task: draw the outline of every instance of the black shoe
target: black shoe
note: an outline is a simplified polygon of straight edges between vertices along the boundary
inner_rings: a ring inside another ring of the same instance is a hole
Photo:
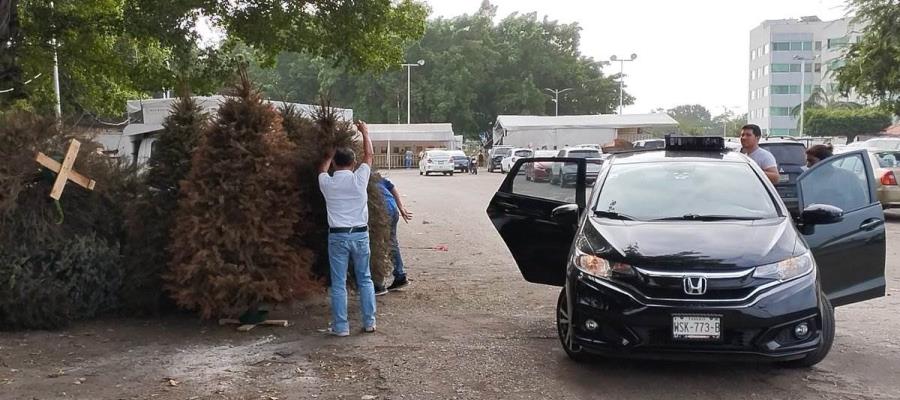
[[[380,296],[384,295],[388,293],[388,289],[387,289],[382,286],[377,286],[379,287],[375,287],[375,296]]]
[[[386,289],[389,291],[399,291],[409,286],[409,282],[408,279],[404,278],[401,280],[394,280],[394,282]]]

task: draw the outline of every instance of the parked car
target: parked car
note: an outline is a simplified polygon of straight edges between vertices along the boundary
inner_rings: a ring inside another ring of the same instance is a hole
[[[511,152],[514,146],[504,146],[495,146],[490,150],[488,162],[488,172],[494,172],[494,170],[500,169],[503,158],[507,157]]]
[[[724,143],[710,144],[683,137],[681,149],[616,154],[607,160],[589,196],[586,192],[586,160],[573,160],[579,166],[572,201],[561,200],[517,179],[515,172],[530,160],[519,160],[490,203],[487,212],[527,282],[561,286],[555,312],[558,337],[567,356],[579,362],[595,355],[658,358],[779,361],[794,367],[809,367],[823,360],[830,351],[836,330],[833,308],[885,295],[885,230],[883,209],[875,197],[872,166],[865,149],[832,156],[808,169],[797,179],[803,213],[795,220],[761,170],[753,167],[749,158],[725,149]],[[862,175],[846,168],[848,164],[860,167]]]
[[[633,143],[633,148],[637,150],[638,149],[655,149],[664,148],[665,144],[665,139],[647,139],[645,140],[638,140]]]
[[[532,149],[524,148],[515,148],[511,150],[510,154],[501,161],[501,172],[505,173],[509,171],[514,163],[521,158],[529,158],[533,157],[534,152]]]
[[[874,138],[864,141],[860,141],[847,144],[844,148],[848,150],[861,148],[877,150],[900,150],[900,138]]]
[[[440,173],[452,176],[454,173],[454,164],[449,153],[443,150],[427,150],[419,163],[419,169],[420,175],[429,175],[432,173]]]
[[[778,193],[788,207],[792,215],[798,216],[800,212],[796,181],[805,169],[806,161],[806,148],[802,142],[790,140],[776,139],[764,139],[759,142],[759,146],[773,154],[778,166],[779,178],[779,182],[775,186]]]
[[[464,152],[460,150],[453,150],[448,152],[450,155],[453,162],[454,167],[454,171],[469,172],[469,165],[470,161],[468,156]]]
[[[876,187],[876,196],[884,209],[900,207],[900,186],[898,186],[898,175],[900,175],[900,150],[878,150],[868,149],[870,162],[873,167],[873,176]],[[846,169],[852,170],[856,173],[862,173],[862,165],[850,165],[850,161],[843,161],[848,165],[841,165]],[[835,154],[842,153],[837,151]]]
[[[602,162],[600,151],[593,148],[575,147],[573,148],[566,148],[559,151],[556,157],[563,158],[578,158],[591,159],[592,162],[587,163],[587,180],[590,184],[597,178]],[[550,183],[559,185],[564,187],[570,184],[574,184],[577,173],[577,164],[572,162],[554,162],[551,167]]]
[[[541,161],[537,162],[524,164],[524,168],[526,180],[537,182],[547,182],[549,181],[552,164],[551,162]],[[538,150],[534,152],[534,158],[538,158],[553,157],[557,155],[557,150]]]

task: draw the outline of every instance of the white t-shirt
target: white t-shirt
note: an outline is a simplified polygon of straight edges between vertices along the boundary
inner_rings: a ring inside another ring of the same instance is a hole
[[[761,169],[765,170],[772,167],[777,167],[777,162],[775,158],[772,153],[760,147],[759,147],[753,152],[748,154],[746,153],[749,157],[757,163]]]
[[[371,171],[369,166],[363,162],[354,173],[346,169],[335,171],[334,176],[330,176],[326,173],[320,173],[318,178],[320,189],[325,197],[329,227],[334,228],[346,228],[368,226],[368,204],[367,187]]]

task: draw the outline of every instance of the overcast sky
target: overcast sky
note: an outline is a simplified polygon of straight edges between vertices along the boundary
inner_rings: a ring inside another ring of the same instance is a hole
[[[748,87],[749,31],[767,19],[780,19],[816,15],[825,21],[845,16],[844,0],[756,0],[752,1],[710,0],[653,1],[641,0],[491,0],[498,8],[498,17],[502,18],[513,12],[537,12],[564,23],[577,22],[581,27],[581,53],[599,60],[608,60],[610,55],[627,56],[635,52],[638,56],[634,62],[625,63],[626,90],[636,97],[636,104],[625,107],[624,113],[645,113],[660,107],[667,108],[682,104],[703,104],[713,115],[720,114],[725,106],[740,113],[746,112]],[[472,14],[479,8],[482,0],[425,0],[432,7],[432,17]],[[603,69],[608,73],[618,73],[619,63]]]

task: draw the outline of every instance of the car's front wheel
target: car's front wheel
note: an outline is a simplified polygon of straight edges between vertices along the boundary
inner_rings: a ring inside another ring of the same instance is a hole
[[[818,346],[814,351],[807,354],[803,358],[786,362],[785,366],[796,368],[808,368],[813,366],[824,360],[830,351],[834,340],[835,330],[834,309],[824,293],[820,293],[820,297],[822,302],[821,311],[821,321],[822,325],[821,330],[821,339]]]
[[[580,345],[574,343],[573,330],[570,329],[574,318],[568,306],[568,299],[566,290],[564,287],[560,293],[557,304],[556,318],[558,334],[560,340],[563,348],[567,355],[573,360],[577,362],[584,362],[590,360],[590,355],[584,351]]]

